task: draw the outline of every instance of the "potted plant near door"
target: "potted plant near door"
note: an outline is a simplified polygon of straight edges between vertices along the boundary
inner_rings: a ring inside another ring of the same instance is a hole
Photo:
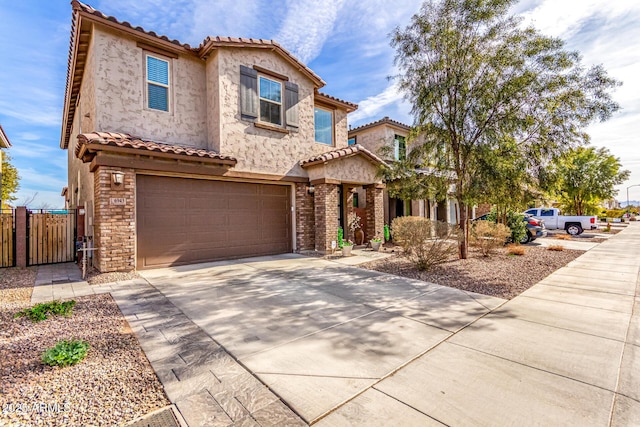
[[[380,248],[382,243],[382,239],[378,237],[371,239],[370,243],[371,243],[372,250],[377,252]]]
[[[354,213],[349,215],[348,224],[350,230],[355,238],[355,243],[361,245],[364,243],[364,231],[360,228],[362,228],[361,217]]]
[[[345,256],[351,256],[351,252],[353,247],[353,242],[349,240],[345,240],[342,244],[343,244],[342,249],[342,255]]]

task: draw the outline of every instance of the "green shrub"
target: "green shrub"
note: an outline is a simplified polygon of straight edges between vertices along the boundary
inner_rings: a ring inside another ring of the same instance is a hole
[[[61,315],[67,317],[69,317],[72,313],[73,308],[76,303],[75,299],[63,302],[55,301],[37,304],[31,308],[16,313],[14,317],[19,317],[26,316],[35,323],[47,319],[49,314],[54,315]]]
[[[510,229],[511,233],[511,242],[519,243],[527,234],[527,229],[523,214],[513,211],[509,211],[507,214],[507,219],[506,226]]]
[[[343,247],[344,243],[344,233],[342,227],[338,227],[337,240],[337,244],[340,249]]]
[[[55,346],[42,353],[42,362],[50,366],[67,366],[76,364],[84,359],[90,346],[87,342],[80,340],[76,340],[70,341],[64,340],[58,342]]]
[[[389,226],[390,225],[386,224],[384,226],[384,238],[387,242],[391,240],[391,236]]]
[[[526,224],[524,221],[524,214],[511,210],[506,213],[506,216],[501,218],[501,221],[498,221],[496,209],[494,207],[491,212],[487,216],[487,221],[494,222],[494,223],[499,222],[505,221],[505,225],[511,230],[510,239],[513,243],[518,243],[525,237],[527,233],[527,229]]]
[[[394,242],[403,248],[401,255],[405,257],[420,270],[429,270],[434,266],[450,259],[457,251],[457,244],[459,240],[459,232],[457,226],[438,221],[433,221],[427,218],[407,216],[395,218],[392,223],[392,229]]]
[[[511,230],[503,224],[499,224],[489,221],[477,221],[472,226],[470,244],[480,250],[483,256],[488,256],[496,250],[504,245],[506,240],[511,234]]]

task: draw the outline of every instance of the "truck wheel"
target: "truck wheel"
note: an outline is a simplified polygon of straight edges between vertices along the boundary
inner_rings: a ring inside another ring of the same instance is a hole
[[[582,227],[580,225],[576,224],[570,224],[566,226],[566,231],[568,234],[573,236],[581,234],[583,231]]]
[[[531,240],[531,234],[527,231],[526,235],[520,240],[520,244],[526,244],[530,242]]]

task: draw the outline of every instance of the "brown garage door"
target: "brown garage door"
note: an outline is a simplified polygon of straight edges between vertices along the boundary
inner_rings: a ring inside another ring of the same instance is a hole
[[[290,200],[290,186],[272,185],[138,175],[137,180],[137,268],[142,269],[244,257],[285,253],[292,251]]]

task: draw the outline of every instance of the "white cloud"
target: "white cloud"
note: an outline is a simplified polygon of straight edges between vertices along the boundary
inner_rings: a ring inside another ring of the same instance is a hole
[[[389,110],[392,104],[397,104],[403,100],[403,95],[400,93],[396,84],[391,84],[382,92],[376,95],[367,98],[359,102],[359,108],[353,113],[349,115],[349,120],[352,124],[364,119],[381,118],[377,116],[389,115],[384,112]]]
[[[41,139],[41,138],[38,134],[27,132],[21,132],[18,136],[19,141],[20,140],[27,141],[36,141]]]
[[[289,0],[287,4],[287,14],[279,31],[274,38],[283,46],[291,52],[305,64],[317,57],[329,35],[333,32],[335,23],[345,1],[341,0]]]

